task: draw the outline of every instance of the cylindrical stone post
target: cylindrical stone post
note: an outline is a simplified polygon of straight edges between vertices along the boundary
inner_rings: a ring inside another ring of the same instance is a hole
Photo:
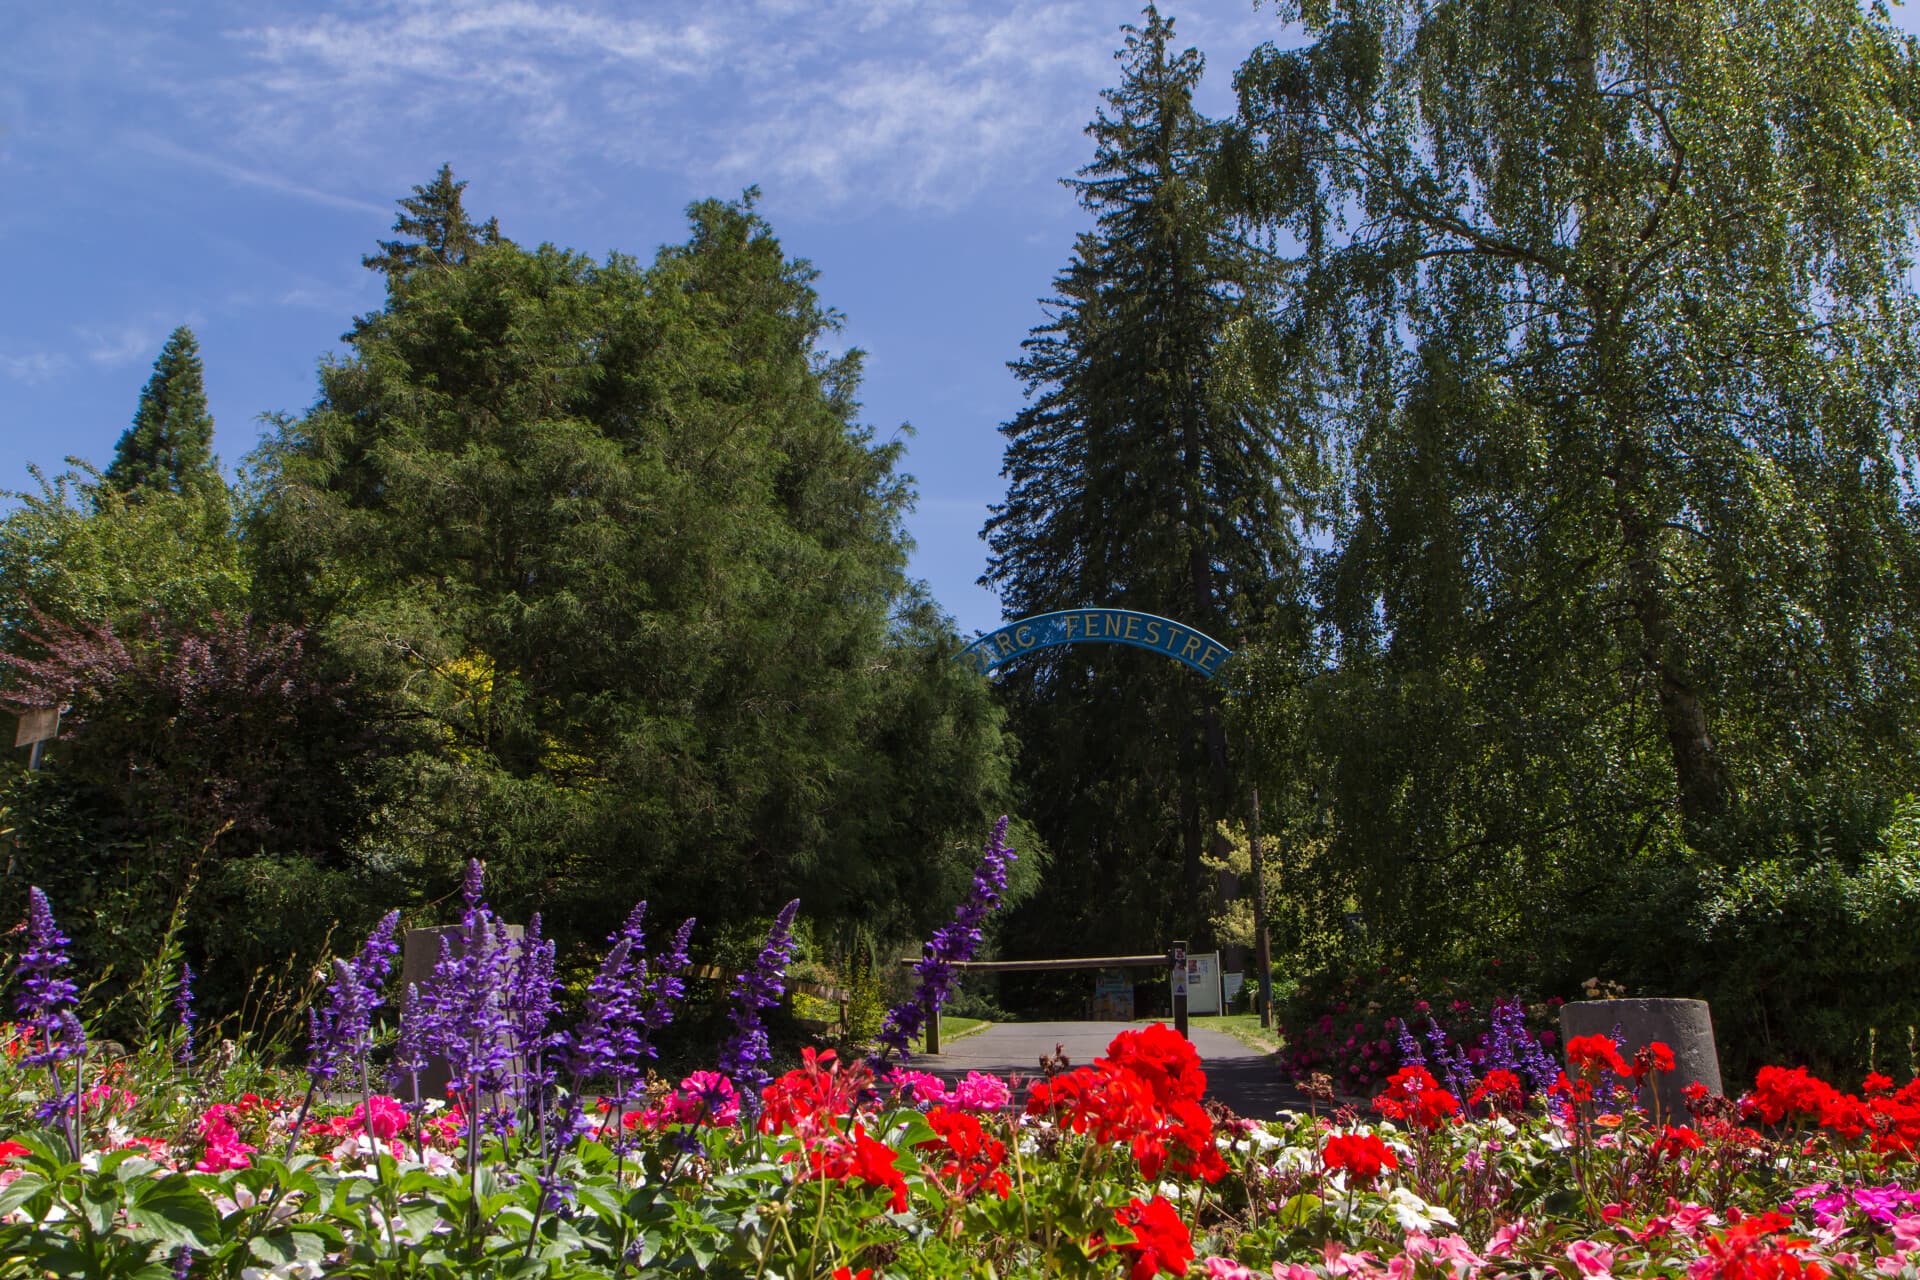
[[[425,986],[441,956],[443,937],[455,956],[465,953],[466,929],[460,925],[407,929],[403,941],[401,999],[403,1005],[406,991],[411,985]],[[443,1098],[452,1073],[445,1059],[430,1059],[421,1075],[419,1084],[421,1100]],[[517,948],[524,938],[524,926],[506,925],[508,937]],[[407,1091],[411,1087],[403,1083],[400,1090]]]
[[[1705,1001],[1673,998],[1649,998],[1571,1002],[1561,1008],[1562,1045],[1572,1038],[1599,1034],[1611,1038],[1617,1027],[1622,1037],[1621,1054],[1630,1064],[1638,1050],[1655,1040],[1667,1044],[1673,1052],[1677,1069],[1669,1073],[1653,1073],[1661,1111],[1670,1123],[1683,1123],[1688,1114],[1682,1090],[1693,1082],[1703,1083],[1713,1095],[1724,1091],[1709,1008]]]

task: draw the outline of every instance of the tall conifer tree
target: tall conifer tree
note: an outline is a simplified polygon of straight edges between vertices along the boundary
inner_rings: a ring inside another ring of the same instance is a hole
[[[184,494],[224,489],[212,451],[213,421],[207,406],[197,341],[188,326],[173,330],[153,366],[153,373],[144,388],[131,426],[123,433],[104,478],[109,486],[132,496],[143,490],[162,490]]]
[[[1141,27],[1125,27],[1121,80],[1088,130],[1096,156],[1071,185],[1096,221],[1057,280],[1052,318],[1033,332],[1015,369],[1025,379],[1031,404],[1005,427],[1007,495],[985,527],[992,553],[984,583],[998,589],[1009,617],[1083,605],[1121,606],[1169,616],[1230,643],[1279,618],[1298,618],[1303,501],[1294,479],[1310,474],[1314,453],[1288,429],[1272,330],[1258,321],[1267,287],[1256,256],[1209,199],[1205,177],[1219,129],[1192,104],[1204,63],[1197,51],[1175,52],[1173,23],[1149,5]],[[1192,673],[1135,650],[1057,649],[1002,678],[1029,764],[1035,821],[1056,853],[1048,887],[1032,909],[1034,919],[1085,921],[1078,938],[1047,929],[1066,948],[1098,938],[1131,950],[1205,917],[1200,863],[1204,835],[1230,808],[1229,763],[1213,690]]]
[[[412,196],[399,199],[400,210],[392,230],[399,233],[397,239],[378,241],[380,252],[363,258],[363,265],[386,274],[390,290],[422,266],[454,267],[464,264],[477,249],[502,242],[497,218],[489,218],[485,224],[474,224],[464,210],[463,194],[468,182],[454,179],[450,165],[443,164],[431,183],[414,186]]]

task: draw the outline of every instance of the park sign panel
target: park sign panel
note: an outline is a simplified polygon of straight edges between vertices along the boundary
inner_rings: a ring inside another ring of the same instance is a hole
[[[1211,679],[1232,651],[1203,633],[1167,618],[1125,609],[1087,608],[1046,613],[1016,620],[971,642],[957,657],[982,675],[991,674],[1005,663],[1044,648],[1081,643],[1115,643],[1149,649],[1180,662]]]

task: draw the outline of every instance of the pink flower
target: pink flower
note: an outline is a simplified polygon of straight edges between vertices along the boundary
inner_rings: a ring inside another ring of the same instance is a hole
[[[928,1073],[897,1067],[887,1078],[887,1082],[892,1086],[895,1099],[914,1105],[937,1104],[946,1100],[946,1087],[938,1077]]]
[[[1011,1098],[1011,1091],[1008,1085],[997,1076],[979,1072],[971,1072],[955,1087],[951,1100],[951,1104],[968,1111],[997,1111],[1007,1106]]]
[[[1208,1280],[1258,1280],[1256,1273],[1250,1268],[1232,1259],[1216,1256],[1205,1259],[1205,1274]]]
[[[1614,1255],[1613,1248],[1589,1241],[1574,1241],[1567,1246],[1566,1255],[1588,1280],[1611,1280],[1610,1270]]]
[[[1336,1277],[1347,1276],[1374,1277],[1382,1274],[1377,1257],[1370,1252],[1348,1253],[1342,1243],[1336,1240],[1328,1240],[1324,1246],[1323,1251],[1324,1262],[1329,1274]]]
[[[1528,1225],[1524,1218],[1501,1226],[1488,1241],[1486,1248],[1486,1257],[1493,1258],[1511,1255],[1515,1244],[1525,1231]]]
[[[1473,1270],[1486,1265],[1486,1259],[1475,1253],[1464,1239],[1456,1233],[1432,1240],[1433,1250],[1436,1257],[1452,1265],[1456,1277],[1463,1277]]]
[[[199,1124],[206,1151],[194,1167],[200,1172],[218,1172],[250,1168],[248,1155],[258,1150],[254,1146],[242,1143],[229,1117],[241,1109],[228,1104],[214,1104],[200,1118]]]
[[[739,1099],[732,1081],[718,1072],[703,1070],[692,1073],[682,1081],[679,1090],[693,1110],[693,1122],[729,1128],[738,1121],[740,1113]]]
[[[355,1106],[349,1114],[346,1133],[360,1132],[368,1128],[366,1114],[371,1114],[371,1134],[379,1140],[391,1139],[406,1127],[409,1117],[403,1106],[394,1097],[375,1095],[366,1103]]]

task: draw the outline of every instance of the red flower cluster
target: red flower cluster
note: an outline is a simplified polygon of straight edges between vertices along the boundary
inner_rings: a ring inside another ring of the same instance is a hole
[[[1688,1152],[1702,1149],[1706,1143],[1692,1127],[1665,1125],[1661,1137],[1652,1145],[1656,1154],[1672,1158]]]
[[[1744,1219],[1705,1241],[1711,1265],[1690,1272],[1690,1280],[1825,1280],[1827,1273],[1820,1265],[1802,1259],[1790,1251],[1808,1246],[1808,1239],[1776,1235],[1791,1225],[1791,1219],[1783,1213],[1767,1213]]]
[[[1011,1192],[1010,1178],[1004,1169],[1006,1151],[1003,1143],[987,1134],[979,1117],[938,1105],[927,1114],[926,1120],[940,1138],[919,1143],[917,1149],[934,1155],[941,1162],[931,1171],[953,1189],[954,1194],[965,1198],[985,1188],[1004,1200]]]
[[[860,1123],[854,1123],[850,1137],[840,1137],[818,1144],[807,1151],[808,1177],[821,1177],[841,1182],[857,1178],[867,1185],[886,1189],[891,1192],[891,1207],[894,1212],[904,1212],[908,1204],[908,1187],[898,1166],[899,1154],[889,1146],[870,1137]]]
[[[1387,1089],[1373,1100],[1373,1109],[1384,1116],[1430,1130],[1435,1129],[1445,1120],[1458,1118],[1462,1106],[1457,1097],[1441,1087],[1424,1066],[1414,1065],[1404,1067],[1389,1078]]]
[[[851,1114],[872,1082],[872,1072],[862,1063],[838,1064],[834,1050],[819,1052],[809,1047],[802,1049],[803,1067],[787,1072],[762,1089],[764,1108],[758,1123],[761,1131],[772,1135],[790,1131],[807,1141],[836,1131],[838,1118]]]
[[[1130,1280],[1150,1280],[1162,1272],[1174,1276],[1185,1276],[1195,1254],[1189,1229],[1171,1205],[1157,1194],[1152,1200],[1144,1202],[1136,1198],[1114,1212],[1117,1224],[1134,1234],[1132,1241],[1108,1247],[1131,1254]]]
[[[1660,1041],[1651,1041],[1636,1052],[1629,1071],[1635,1080],[1644,1080],[1651,1072],[1670,1073],[1676,1069],[1676,1059],[1671,1047]]]
[[[1597,1073],[1604,1070],[1623,1078],[1633,1075],[1633,1070],[1622,1058],[1615,1044],[1608,1036],[1596,1034],[1568,1039],[1565,1046],[1565,1055],[1569,1065],[1584,1072]]]
[[[1371,1134],[1336,1134],[1331,1136],[1321,1154],[1324,1167],[1329,1171],[1346,1170],[1351,1181],[1362,1187],[1370,1187],[1382,1171],[1398,1168],[1397,1155],[1378,1137]]]
[[[1206,1079],[1193,1047],[1173,1029],[1157,1023],[1140,1030],[1122,1032],[1110,1042],[1107,1057],[1035,1085],[1028,1099],[1027,1114],[1050,1114],[1077,1133],[1091,1133],[1099,1143],[1120,1142],[1128,1144],[1144,1178],[1155,1179],[1169,1160],[1176,1171],[1213,1182],[1227,1171],[1214,1142],[1212,1120],[1201,1105]]]
[[[1504,1068],[1490,1069],[1468,1100],[1470,1106],[1484,1105],[1495,1114],[1505,1111],[1518,1112],[1524,1105],[1525,1088],[1517,1074]]]
[[[1760,1068],[1754,1088],[1739,1101],[1743,1116],[1769,1124],[1785,1123],[1818,1126],[1850,1142],[1868,1136],[1875,1152],[1913,1156],[1920,1148],[1920,1078],[1893,1092],[1891,1079],[1872,1074],[1863,1083],[1864,1100],[1854,1094],[1845,1094],[1801,1067],[1787,1068],[1769,1066]]]

